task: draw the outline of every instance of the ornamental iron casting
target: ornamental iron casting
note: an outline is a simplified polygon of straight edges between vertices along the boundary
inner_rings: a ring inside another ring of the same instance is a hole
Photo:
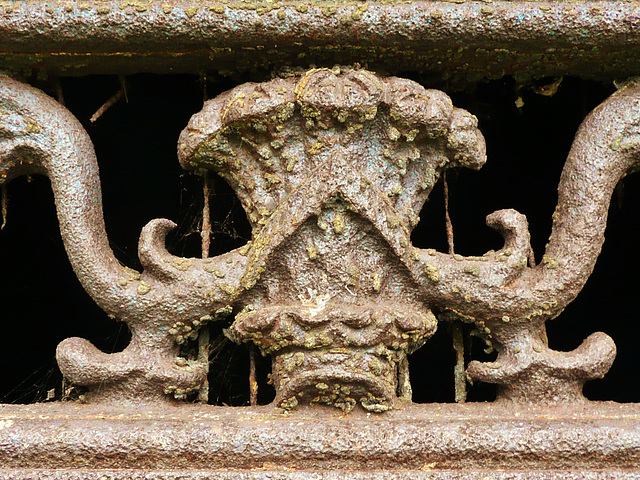
[[[301,403],[334,405],[349,413],[358,402],[368,411],[382,412],[411,397],[406,356],[424,344],[437,328],[437,318],[455,318],[474,323],[499,350],[494,363],[471,362],[466,373],[472,379],[499,384],[498,401],[544,404],[585,402],[581,389],[585,381],[605,375],[615,358],[615,343],[604,333],[593,333],[572,353],[555,352],[547,346],[545,321],[558,316],[582,289],[600,253],[611,194],[618,181],[637,166],[640,143],[640,88],[632,82],[621,88],[590,114],[579,129],[562,174],[552,232],[542,262],[534,266],[526,218],[514,210],[501,210],[487,216],[487,224],[504,235],[504,247],[475,258],[415,248],[409,239],[423,205],[445,168],[481,168],[485,161],[485,143],[474,116],[454,106],[445,94],[396,77],[383,77],[364,70],[314,69],[300,75],[240,86],[207,102],[201,112],[194,115],[179,139],[178,156],[183,168],[201,173],[211,170],[223,177],[238,194],[252,227],[252,240],[241,248],[210,259],[184,258],[171,255],[164,246],[165,235],[176,225],[167,219],[152,220],[142,231],[138,251],[144,269],[141,273],[122,266],[110,251],[104,225],[97,165],[90,139],[76,119],[60,104],[34,88],[6,77],[0,77],[0,184],[29,173],[43,173],[50,178],[65,246],[71,263],[84,288],[110,316],[127,324],[133,337],[125,351],[107,355],[82,338],[68,338],[57,347],[59,368],[72,383],[89,387],[89,402],[164,402],[183,399],[206,381],[208,359],[183,357],[180,345],[195,340],[205,322],[233,319],[227,335],[238,342],[252,342],[273,358],[272,376],[278,406],[289,410]]]

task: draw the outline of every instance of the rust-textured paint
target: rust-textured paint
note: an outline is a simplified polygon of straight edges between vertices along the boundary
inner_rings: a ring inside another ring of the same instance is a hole
[[[398,362],[435,332],[437,322],[425,297],[425,282],[413,269],[419,253],[410,244],[410,232],[417,223],[420,210],[444,167],[479,167],[485,162],[485,147],[474,116],[454,107],[444,93],[425,89],[414,82],[396,78],[384,78],[362,70],[317,69],[297,77],[241,86],[206,104],[203,111],[192,119],[179,140],[179,154],[183,167],[192,169],[213,168],[237,191],[253,228],[253,240],[247,247],[250,260],[236,307],[240,310],[230,331],[237,340],[255,342],[265,354],[275,353],[272,376],[277,393],[277,404],[291,408],[301,402],[333,404],[348,412],[358,403],[369,410],[379,412],[392,408],[396,395]]]
[[[390,403],[389,392],[397,387],[396,366],[402,354],[413,347],[401,338],[421,343],[436,326],[418,315],[436,309],[477,325],[487,337],[498,344],[499,358],[491,364],[471,363],[468,373],[472,378],[500,384],[499,399],[528,403],[585,401],[581,389],[586,380],[604,376],[615,357],[615,343],[604,333],[593,333],[582,346],[568,354],[548,349],[543,322],[557,316],[579,293],[591,272],[601,249],[609,199],[618,180],[636,167],[638,160],[638,88],[633,84],[622,88],[588,116],[578,133],[563,172],[551,237],[541,265],[530,266],[531,249],[526,217],[513,210],[501,210],[487,216],[487,224],[501,232],[506,242],[501,250],[472,258],[413,248],[409,235],[426,198],[445,167],[481,167],[485,161],[485,145],[474,116],[453,107],[447,96],[402,79],[380,77],[364,71],[318,69],[297,77],[241,86],[205,104],[203,111],[192,119],[180,138],[179,153],[184,168],[211,168],[223,176],[237,192],[254,227],[249,266],[242,284],[247,291],[239,300],[242,309],[231,330],[238,339],[255,342],[267,353],[285,351],[274,360],[274,380],[280,404],[295,405],[303,398],[322,403],[335,403],[348,410],[358,396],[365,407],[382,394],[381,386],[351,395],[342,391],[359,382],[346,376],[383,377],[387,384],[386,400],[371,403],[379,411]]]
[[[540,478],[588,478],[605,469],[609,478],[620,478],[637,469],[640,446],[638,406],[590,403],[581,395],[584,381],[604,375],[615,357],[614,342],[603,333],[594,333],[574,352],[562,353],[548,349],[544,325],[577,296],[591,272],[601,249],[609,200],[618,181],[636,168],[640,154],[640,85],[629,81],[590,114],[579,129],[563,170],[551,236],[542,263],[533,267],[526,218],[512,209],[489,214],[487,224],[504,235],[504,248],[475,258],[414,248],[409,239],[420,209],[446,167],[481,168],[485,161],[485,143],[474,116],[453,106],[444,92],[426,89],[414,82],[358,69],[320,68],[258,84],[244,84],[206,103],[181,134],[177,152],[183,167],[203,173],[210,169],[222,175],[237,192],[253,228],[252,240],[240,249],[212,258],[181,258],[167,253],[163,238],[174,225],[170,220],[154,219],[142,231],[138,251],[144,270],[138,273],[120,265],[110,251],[104,225],[96,160],[88,135],[64,107],[38,90],[7,77],[0,77],[0,183],[35,172],[50,177],[63,239],[71,263],[84,288],[107,313],[129,325],[133,340],[123,352],[107,355],[82,338],[67,339],[57,347],[60,369],[72,382],[89,387],[88,405],[0,407],[0,478],[156,478],[301,477],[333,471],[334,476],[374,474],[383,478],[472,478],[489,469],[500,469],[511,479],[524,469]],[[437,326],[436,316],[460,318],[475,324],[497,346],[498,358],[491,364],[470,363],[468,376],[500,385],[496,404],[419,406],[410,404],[405,356],[426,341]],[[200,326],[234,316],[228,335],[237,341],[254,342],[273,359],[276,405],[252,408],[218,408],[177,402],[199,389],[207,375],[208,363],[181,355],[180,345],[196,340]]]
[[[340,410],[322,406],[302,407],[293,412],[277,411],[269,406],[232,408],[192,405],[134,410],[128,407],[56,404],[22,406],[0,405],[0,479],[190,479],[265,478],[288,479],[316,478],[531,479],[635,478],[640,460],[640,410],[638,406],[595,402],[587,406],[527,407],[477,403],[461,404],[406,405],[380,416],[357,409],[347,416]]]
[[[209,71],[228,75],[266,73],[286,67],[332,66],[337,61],[347,65],[357,63],[376,70],[421,72],[436,82],[451,82],[460,86],[473,84],[483,79],[513,75],[520,81],[547,76],[573,75],[604,80],[617,80],[639,74],[640,48],[640,9],[637,3],[625,1],[574,2],[562,1],[386,1],[382,2],[305,0],[295,1],[250,1],[146,0],[88,1],[52,0],[51,1],[0,2],[0,68],[19,72],[24,70],[63,75],[84,75],[93,73],[184,72],[197,73]]]
[[[57,347],[57,358],[62,372],[75,383],[89,387],[94,401],[164,401],[170,393],[179,398],[198,388],[207,376],[208,364],[179,356],[180,344],[196,336],[198,328],[228,304],[233,295],[221,285],[221,281],[213,272],[222,267],[226,273],[225,284],[238,283],[247,259],[237,252],[210,259],[184,259],[171,256],[164,248],[163,237],[175,225],[167,220],[155,220],[145,227],[140,237],[139,256],[146,270],[141,273],[122,266],[112,254],[105,231],[97,166],[91,141],[79,122],[60,104],[38,90],[5,77],[0,78],[0,177],[4,183],[19,175],[42,172],[51,179],[61,231],[70,261],[83,286],[96,302],[113,318],[128,323],[133,339],[123,352],[107,356],[84,339],[68,338]]]
[[[253,228],[253,239],[241,249],[211,259],[175,258],[164,247],[164,236],[175,224],[165,219],[152,220],[142,231],[139,248],[143,273],[122,268],[109,249],[102,217],[99,183],[91,142],[79,124],[60,104],[34,89],[4,77],[2,84],[3,133],[1,175],[4,180],[32,172],[43,172],[51,178],[63,237],[73,268],[87,291],[106,312],[129,325],[133,340],[123,352],[106,356],[82,338],[67,339],[58,346],[57,358],[64,375],[76,384],[90,387],[91,401],[165,402],[170,396],[183,399],[203,385],[208,363],[180,355],[180,345],[197,337],[198,328],[205,322],[236,314],[229,336],[239,341],[254,341],[266,355],[274,352],[273,375],[279,407],[293,408],[299,403],[327,403],[349,412],[358,403],[374,413],[393,408],[398,390],[398,366],[408,353],[425,342],[437,327],[433,310],[474,322],[497,346],[499,357],[491,364],[471,363],[467,372],[472,378],[500,384],[499,399],[523,403],[583,403],[582,386],[586,380],[604,375],[616,356],[613,341],[603,333],[594,333],[575,352],[557,353],[547,347],[544,322],[556,316],[578,294],[592,270],[602,245],[608,204],[615,184],[638,163],[638,87],[632,83],[622,88],[588,116],[578,133],[561,178],[553,229],[542,263],[529,267],[530,249],[526,218],[511,209],[489,214],[487,223],[501,232],[506,242],[501,250],[472,258],[415,249],[409,236],[422,206],[443,169],[451,166],[480,168],[486,160],[484,140],[472,115],[454,107],[446,95],[403,79],[379,76],[364,70],[314,69],[302,75],[240,86],[206,103],[202,112],[194,116],[180,137],[178,154],[184,168],[217,170],[238,193]]]

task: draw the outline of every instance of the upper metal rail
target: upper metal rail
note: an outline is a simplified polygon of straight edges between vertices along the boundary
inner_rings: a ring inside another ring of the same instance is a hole
[[[217,2],[124,0],[120,1],[48,1],[0,2],[0,69],[17,71],[32,69],[60,75],[82,75],[94,73],[181,72],[197,73],[215,70],[223,74],[276,70],[288,65],[335,64],[337,59],[344,64],[360,63],[378,71],[417,71],[439,80],[464,85],[483,79],[514,75],[520,81],[546,76],[572,75],[601,80],[621,79],[638,73],[640,59],[640,23],[640,5],[630,2],[544,2],[472,1],[358,2],[227,1]]]

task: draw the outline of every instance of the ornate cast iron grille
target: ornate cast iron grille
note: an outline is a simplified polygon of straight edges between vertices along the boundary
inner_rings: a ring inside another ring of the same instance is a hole
[[[3,405],[0,411],[0,478],[303,478],[310,477],[522,478],[621,477],[637,474],[640,445],[638,405],[588,401],[583,394],[584,382],[605,376],[616,357],[616,343],[607,333],[589,331],[582,345],[568,352],[550,347],[545,323],[559,316],[585,286],[602,248],[610,201],[620,180],[637,170],[640,92],[636,80],[617,81],[615,91],[574,79],[565,80],[603,93],[579,127],[560,176],[548,243],[533,248],[526,216],[511,208],[495,209],[485,220],[503,239],[494,249],[469,255],[454,246],[446,171],[479,170],[491,163],[491,145],[483,136],[482,101],[468,101],[490,80],[510,74],[514,87],[513,111],[524,112],[528,91],[553,97],[567,74],[606,80],[638,73],[634,50],[636,7],[623,3],[582,4],[552,3],[261,4],[116,2],[56,3],[2,3],[0,54],[8,73],[0,77],[0,183],[42,173],[50,180],[63,245],[81,286],[109,318],[131,334],[120,350],[109,354],[78,335],[60,342],[54,355],[66,383],[51,395],[75,396],[47,404]],[[69,73],[121,73],[118,93],[97,112],[92,122],[135,94],[123,73],[163,72],[172,69],[199,73],[206,101],[186,109],[177,144],[177,159],[192,187],[205,186],[201,256],[183,241],[183,254],[166,247],[177,224],[164,218],[149,219],[139,235],[136,269],[124,265],[109,245],[96,155],[90,135],[62,100],[75,98]],[[209,406],[210,390],[219,388],[210,353],[220,339],[249,346],[250,407]],[[454,380],[456,404],[413,403],[426,382],[410,364],[428,349],[437,329],[451,334],[458,362],[448,372]],[[210,190],[214,186],[236,200],[246,216],[246,241],[233,237],[227,245],[210,244]],[[425,218],[443,188],[447,245],[435,249],[424,245]],[[496,385],[495,401],[465,403],[467,382]],[[272,402],[257,399],[256,352],[271,363],[257,363],[276,393]],[[475,336],[496,353],[481,354],[464,348],[465,336]],[[603,47],[611,61],[595,71]],[[13,200],[2,214],[10,222]],[[474,85],[475,94],[460,93]]]

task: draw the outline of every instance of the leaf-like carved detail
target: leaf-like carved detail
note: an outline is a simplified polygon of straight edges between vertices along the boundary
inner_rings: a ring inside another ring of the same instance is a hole
[[[385,78],[363,70],[354,70],[338,75],[327,69],[315,69],[299,77],[273,80],[264,84],[244,84],[206,103],[203,111],[193,116],[180,138],[178,153],[182,166],[187,169],[213,169],[226,179],[240,198],[256,234],[284,201],[305,183],[312,182],[339,145],[352,169],[382,195],[395,210],[401,222],[413,227],[417,222],[419,212],[444,167],[462,166],[477,169],[483,165],[486,158],[484,140],[477,127],[477,119],[464,111],[453,107],[449,98],[440,91],[428,90],[414,82],[393,77]]]
[[[408,236],[417,221],[417,215],[443,169],[455,166],[479,169],[485,161],[485,144],[474,116],[454,107],[447,96],[404,79],[384,78],[359,69],[339,73],[326,69],[314,69],[299,77],[243,85],[207,103],[202,112],[194,116],[180,138],[179,157],[185,169],[213,169],[226,178],[239,195],[255,231],[244,287],[249,291],[269,285],[269,277],[281,275],[274,266],[274,256],[304,240],[312,260],[328,273],[340,269],[327,239],[329,234],[363,232],[384,239],[402,268],[393,267],[396,278],[410,278],[405,294],[421,297],[424,309],[436,308],[477,323],[517,369],[540,373],[519,375],[521,387],[510,389],[509,398],[516,401],[537,396],[539,400],[578,401],[582,380],[603,374],[616,352],[608,338],[595,335],[582,350],[562,355],[543,347],[536,361],[526,362],[512,350],[519,341],[534,343],[544,338],[544,322],[556,316],[578,294],[592,270],[602,244],[608,205],[613,188],[619,179],[636,168],[640,155],[639,114],[640,88],[632,84],[620,90],[588,116],[577,135],[559,184],[559,200],[550,241],[541,263],[534,266],[526,217],[513,210],[501,210],[487,217],[487,225],[500,231],[506,241],[500,250],[477,257],[452,256],[433,251],[413,249]],[[376,279],[374,292],[384,292],[380,279],[390,267],[389,259],[347,267]],[[301,298],[307,285],[295,276],[301,261],[279,262],[288,269],[287,280]],[[490,376],[484,368],[474,363],[468,374],[487,380],[500,378],[499,368]],[[247,316],[268,327],[275,321],[271,313],[263,311]],[[595,350],[608,359],[594,370],[589,366]],[[337,279],[321,281],[322,288],[330,292]],[[259,295],[256,303],[267,310],[270,303]],[[563,377],[572,393],[562,394]],[[309,224],[314,217],[323,234]],[[365,293],[354,286],[356,298]],[[418,305],[407,298],[406,305]]]

